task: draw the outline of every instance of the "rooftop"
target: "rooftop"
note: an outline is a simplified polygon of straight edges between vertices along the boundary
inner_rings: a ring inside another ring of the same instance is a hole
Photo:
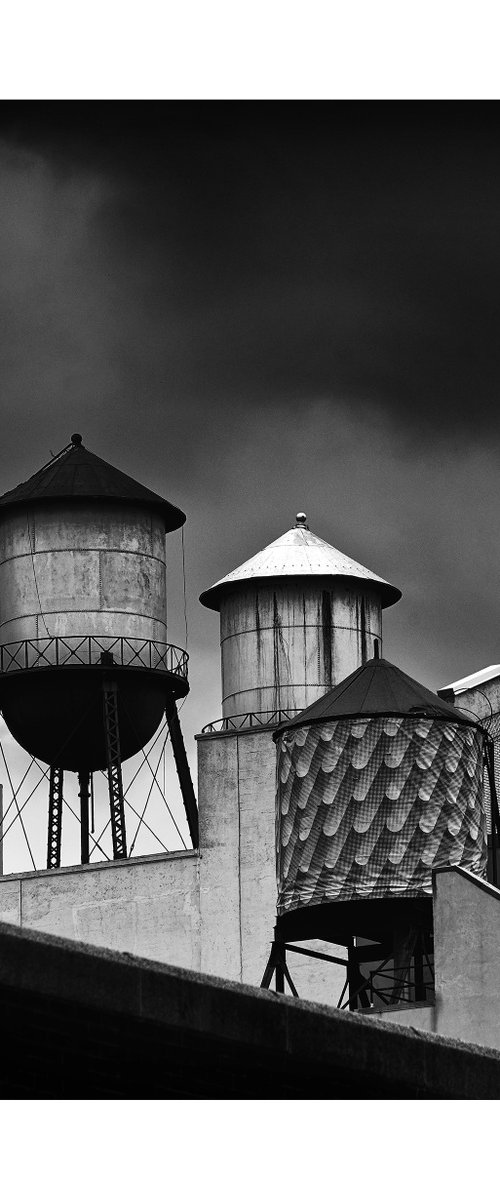
[[[440,693],[451,691],[456,695],[461,692],[469,690],[479,686],[480,684],[500,676],[500,664],[496,664],[482,669],[472,674],[447,685],[439,689]]]

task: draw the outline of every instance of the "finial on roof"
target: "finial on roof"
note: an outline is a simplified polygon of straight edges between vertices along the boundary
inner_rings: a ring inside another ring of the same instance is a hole
[[[81,446],[82,442],[82,435],[78,433],[73,433],[71,436],[71,443],[76,447]]]
[[[303,528],[305,529],[309,529],[307,522],[307,516],[304,512],[300,512],[296,514],[296,523],[295,527]]]

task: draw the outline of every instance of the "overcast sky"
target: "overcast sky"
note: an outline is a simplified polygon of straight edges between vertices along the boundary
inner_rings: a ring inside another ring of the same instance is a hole
[[[500,166],[497,105],[481,104],[325,103],[73,103],[0,105],[1,492],[33,473],[78,430],[89,448],[184,508],[192,692],[182,712],[186,740],[220,713],[218,617],[199,606],[198,593],[291,527],[297,510],[306,510],[312,530],[401,589],[404,598],[384,615],[384,655],[433,689],[500,659],[497,630],[500,581],[498,542],[500,426],[499,387]],[[169,538],[171,641],[184,642],[180,533]]]

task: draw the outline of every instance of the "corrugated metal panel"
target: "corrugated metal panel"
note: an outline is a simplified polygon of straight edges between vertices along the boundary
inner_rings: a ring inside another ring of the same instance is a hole
[[[486,874],[486,827],[482,786],[483,735],[479,729],[425,718],[372,717],[319,724],[282,733],[278,744],[277,825],[278,912],[282,914],[298,908],[327,902],[360,899],[415,897],[430,894],[432,868],[459,864],[483,878]]]
[[[201,594],[200,600],[208,608],[219,610],[221,596],[249,581],[279,579],[285,577],[336,577],[373,585],[381,596],[383,608],[398,601],[402,594],[400,590],[352,559],[348,557],[316,535],[302,523],[293,527],[257,554]]]

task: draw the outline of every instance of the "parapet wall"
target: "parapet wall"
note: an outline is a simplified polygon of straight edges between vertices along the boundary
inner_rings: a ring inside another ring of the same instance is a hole
[[[0,920],[25,928],[57,935],[92,945],[140,955],[152,960],[197,970],[200,965],[199,860],[196,851],[183,851],[128,860],[5,876],[0,881]]]
[[[0,921],[102,947],[258,986],[261,982],[270,952],[276,918],[275,795],[276,752],[271,728],[201,736],[198,741],[199,780],[200,850],[155,855],[135,859],[0,877]],[[336,1005],[344,982],[344,969],[295,955],[289,965],[300,997]],[[317,943],[314,948],[336,954],[335,946]]]
[[[434,933],[435,1005],[416,1005],[369,1013],[369,1018],[435,1033],[460,1040],[500,1049],[500,891],[462,868],[439,868],[434,874]]]
[[[496,1052],[377,1024],[360,1017],[137,958],[120,955],[0,924],[0,1016],[3,1038],[0,1060],[0,1094],[13,1099],[265,1099],[497,1099],[500,1093],[500,1055]]]

